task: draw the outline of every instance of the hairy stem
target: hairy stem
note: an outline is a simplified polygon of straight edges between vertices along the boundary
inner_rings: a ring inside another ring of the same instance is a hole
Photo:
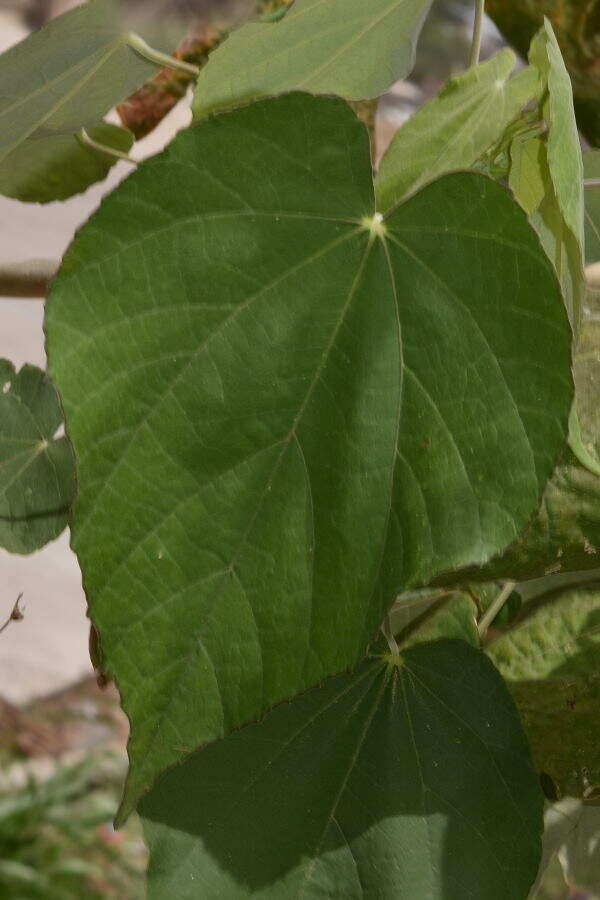
[[[477,66],[480,57],[482,38],[482,31],[485,8],[485,0],[476,0],[475,17],[472,42],[469,61],[469,67]]]
[[[484,638],[489,627],[505,604],[516,585],[516,581],[506,581],[502,589],[480,620],[478,624],[478,629],[480,640]]]

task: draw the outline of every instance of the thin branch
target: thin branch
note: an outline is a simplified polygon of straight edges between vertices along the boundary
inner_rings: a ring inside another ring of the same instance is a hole
[[[476,0],[475,17],[472,42],[469,61],[469,68],[478,65],[480,56],[482,40],[482,33],[485,10],[485,0]]]
[[[45,298],[47,294],[49,283],[56,273],[59,264],[56,260],[42,259],[33,259],[24,262],[0,264],[0,296],[15,298]]]
[[[10,614],[8,618],[0,628],[0,634],[4,632],[13,621],[20,621],[24,619],[24,615],[19,605],[24,594],[20,593],[17,598]]]
[[[584,188],[589,189],[593,189],[600,188],[600,178],[594,178],[590,179],[584,180]]]
[[[478,624],[478,629],[480,640],[484,638],[488,629],[500,611],[504,606],[515,587],[516,581],[505,581],[503,588],[482,617]]]

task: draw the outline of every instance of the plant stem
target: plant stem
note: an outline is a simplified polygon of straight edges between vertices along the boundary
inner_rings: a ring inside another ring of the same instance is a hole
[[[0,296],[15,298],[45,298],[47,294],[49,283],[56,273],[59,263],[53,260],[43,259],[33,259],[24,262],[0,265]]]
[[[516,582],[511,580],[505,582],[503,588],[482,617],[478,624],[478,629],[480,640],[484,638],[489,627],[505,604],[514,589]]]
[[[134,165],[138,165],[137,161],[127,154],[109,146],[98,142],[91,138],[84,128],[81,128],[78,137],[81,142],[99,152],[103,153],[119,160],[122,160]]]
[[[600,178],[590,179],[584,180],[584,188],[591,189],[600,188]]]
[[[477,65],[479,61],[481,49],[482,37],[482,31],[485,8],[485,0],[476,0],[475,17],[472,42],[469,61],[469,68]]]
[[[179,69],[194,76],[198,75],[200,70],[198,66],[156,50],[148,45],[139,35],[132,32],[126,38],[127,45],[144,58],[160,67],[168,67],[174,69]]]
[[[399,655],[399,649],[393,633],[390,614],[387,614],[381,626],[381,630],[388,644],[390,651],[394,657]]]

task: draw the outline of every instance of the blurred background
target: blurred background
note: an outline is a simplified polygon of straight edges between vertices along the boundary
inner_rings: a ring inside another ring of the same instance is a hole
[[[78,566],[69,546],[69,533],[29,558],[12,556],[0,550],[0,625],[9,617],[18,594],[24,619],[12,622],[0,636],[0,900],[104,898],[142,898],[146,856],[138,824],[133,820],[118,834],[111,826],[126,765],[127,722],[120,711],[116,691],[111,685],[100,686],[89,657],[89,626]],[[436,0],[422,35],[416,66],[409,81],[399,82],[382,98],[377,111],[375,129],[377,155],[382,153],[397,128],[454,73],[465,69],[470,46],[474,4],[468,0]],[[85,221],[104,195],[131,171],[132,166],[122,161],[113,168],[107,181],[62,204],[32,205],[0,197],[0,263],[37,257],[60,258],[78,226]],[[241,22],[257,8],[254,0],[129,0],[126,8],[136,28],[158,48],[172,53],[191,24],[204,38]],[[1,299],[0,304],[0,357],[10,358],[18,368],[25,362],[45,366],[42,326],[43,305],[39,300]],[[25,37],[29,32],[77,4],[77,0],[0,0],[0,52]],[[191,118],[185,98],[134,148],[137,159],[157,153]],[[552,865],[538,896],[542,900],[585,897],[566,885],[559,864]],[[485,27],[482,58],[489,56],[504,43],[489,20]],[[108,119],[119,121],[115,112]]]

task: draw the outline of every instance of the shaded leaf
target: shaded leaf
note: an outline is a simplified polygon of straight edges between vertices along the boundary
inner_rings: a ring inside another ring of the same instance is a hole
[[[585,196],[585,250],[586,264],[600,262],[600,187],[586,189]],[[591,179],[600,180],[600,151],[586,151],[583,156],[585,179]]]
[[[431,900],[475,896],[480,900],[522,900],[535,877],[539,860],[542,799],[520,723],[502,680],[480,652],[459,641],[441,641],[406,650],[399,665],[375,659],[271,712],[261,724],[251,726],[197,752],[185,764],[165,774],[140,807],[150,850],[149,897],[181,900],[196,898],[307,898],[422,897]]]
[[[512,142],[510,150],[511,163],[509,173],[509,187],[525,211],[530,214],[539,208],[544,198],[546,190],[546,182],[544,178],[545,154],[545,147],[543,138],[536,136],[527,138],[516,137]]]
[[[13,553],[29,554],[55,538],[64,530],[75,490],[74,463],[71,447],[65,437],[55,437],[57,430],[62,423],[62,415],[56,392],[44,372],[34,366],[26,365],[17,374],[11,363],[0,359],[0,546]]]
[[[157,68],[128,46],[128,36],[121,31],[117,5],[109,0],[88,0],[88,2],[55,19],[0,56],[0,190],[6,189],[9,196],[27,199],[32,192],[44,202],[53,199],[62,199],[67,188],[73,193],[74,173],[64,172],[57,178],[55,167],[65,153],[70,168],[72,158],[77,157],[78,180],[74,191],[86,188],[85,180],[91,176],[91,163],[86,163],[74,136],[82,127],[93,130],[109,109],[143,83]],[[50,176],[56,178],[56,196],[52,197],[52,184],[40,187],[51,160]]]
[[[271,95],[299,89],[318,94],[334,94],[353,100],[377,97],[397,80],[408,74],[414,63],[415,47],[424,19],[431,5],[430,0],[330,0],[297,0],[282,20],[275,23],[251,22],[231,34],[227,41],[212,54],[209,63],[199,77],[192,107],[196,118],[246,102]]]
[[[72,537],[110,673],[115,674],[132,727],[128,805],[147,789],[158,772],[201,744],[254,719],[270,706],[358,662],[396,595],[446,569],[485,561],[518,534],[536,505],[564,436],[571,397],[569,328],[553,272],[525,216],[503,188],[479,174],[458,174],[433,183],[382,223],[375,217],[368,135],[343,101],[294,94],[211,119],[179,135],[164,153],[143,165],[109,197],[75,239],[53,288],[46,320],[51,371],[60,389],[78,462],[79,491]],[[259,179],[266,144],[272,149],[268,178]]]
[[[503,50],[487,61],[451,79],[438,95],[414,113],[397,132],[381,162],[376,182],[377,207],[385,211],[412,192],[445,173],[470,167],[501,138],[505,130],[538,91],[539,77],[535,68],[528,68],[511,77],[517,59],[510,50]]]
[[[597,895],[600,891],[600,802],[591,800],[581,803],[578,817],[574,827],[570,829],[558,854],[568,883],[592,895]]]
[[[42,203],[66,199],[85,190],[91,185],[105,178],[117,159],[83,144],[74,134],[52,134],[46,137],[39,128],[36,134],[5,157],[0,168],[0,193],[24,201]],[[93,140],[126,154],[133,144],[133,137],[129,131],[111,124],[103,123],[87,130]]]
[[[531,612],[509,632],[491,644],[488,651],[492,660],[509,683],[525,725],[537,765],[554,780],[562,792],[580,795],[594,784],[600,787],[600,746],[598,742],[597,723],[600,710],[600,586],[594,585],[586,588],[567,590],[540,600]]]

